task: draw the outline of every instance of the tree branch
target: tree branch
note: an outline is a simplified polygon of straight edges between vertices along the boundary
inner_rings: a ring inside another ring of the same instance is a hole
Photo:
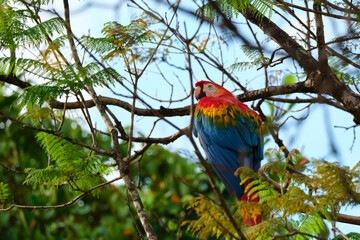
[[[157,236],[153,229],[149,218],[145,210],[140,197],[137,191],[136,187],[131,178],[127,169],[127,166],[122,157],[121,151],[119,146],[118,137],[118,133],[115,127],[111,121],[106,111],[105,106],[101,102],[95,92],[92,86],[88,85],[86,88],[90,95],[106,125],[108,130],[110,133],[114,151],[114,155],[113,156],[118,165],[119,170],[122,177],[132,198],[134,206],[147,236],[151,240],[157,240]],[[76,48],[73,39],[73,34],[70,27],[69,8],[68,0],[63,0],[65,16],[65,24],[67,33],[69,37],[69,44],[70,42],[73,57],[77,65],[80,67],[81,63],[77,54]]]
[[[360,95],[355,93],[347,86],[342,82],[339,81],[337,77],[328,66],[322,65],[321,69],[318,62],[312,56],[284,31],[264,16],[260,17],[257,17],[258,12],[247,7],[244,11],[240,11],[244,17],[256,25],[267,35],[280,45],[305,71],[308,75],[308,79],[305,81],[312,91],[321,94],[329,94],[343,104],[345,109],[354,116],[354,123],[360,123]]]
[[[237,96],[238,100],[245,102],[261,99],[268,99],[273,96],[282,95],[293,93],[318,93],[312,86],[312,81],[309,77],[308,80],[301,82],[285,85],[275,86],[271,86],[264,88],[246,92]],[[147,109],[134,107],[134,113],[138,116],[142,116],[155,117],[160,115],[166,117],[186,116],[190,114],[190,106],[187,106],[179,108],[166,108],[161,106],[159,109]],[[66,102],[55,101],[49,102],[50,107],[56,109],[63,109],[66,103],[66,109],[70,110],[83,108],[81,107],[91,108],[96,106],[93,100],[87,100],[83,102]],[[115,106],[122,108],[129,112],[132,110],[132,105],[127,102],[114,98],[103,96],[98,96],[98,98],[103,105],[108,106],[108,105]],[[0,79],[4,82],[23,88],[31,86],[31,84],[20,80],[17,77],[0,75]],[[317,98],[310,102],[319,103],[325,103],[346,111],[348,110],[343,106],[330,101],[322,101]],[[296,102],[297,98],[292,101],[290,99],[289,102]],[[280,101],[279,99],[274,101]]]
[[[16,76],[12,74],[8,74],[10,75],[0,75],[0,81],[14,85],[20,87],[22,89],[27,88],[25,87],[29,87],[32,85],[28,82],[25,82],[21,80]]]
[[[330,68],[329,69],[325,40],[324,31],[324,27],[321,13],[322,11],[321,6],[321,2],[317,2],[315,1],[313,5],[314,10],[316,11],[315,15],[316,31],[316,39],[318,51],[319,59],[319,69],[321,73],[326,74]]]
[[[304,49],[292,38],[283,30],[277,26],[274,22],[270,21],[266,16],[258,17],[257,14],[260,14],[253,9],[247,8],[244,11],[240,11],[244,17],[257,26],[267,35],[280,45],[293,59],[297,60],[300,66],[303,67],[306,72],[309,73],[316,70],[317,65],[317,61]]]
[[[76,197],[72,200],[63,204],[47,206],[31,206],[27,205],[11,204],[8,208],[2,209],[0,209],[0,212],[3,212],[11,210],[13,208],[32,209],[51,209],[62,208],[71,205],[81,198],[85,195],[91,192],[96,189],[104,186],[114,182],[121,179],[122,178],[121,176],[107,182],[100,184],[89,189],[85,191]]]
[[[68,141],[79,146],[92,150],[96,152],[104,155],[111,156],[113,155],[112,152],[109,152],[102,149],[94,146],[90,146],[84,143],[68,137],[62,136],[59,132],[51,130],[38,128],[24,123],[14,118],[13,118],[0,109],[0,115],[1,115],[12,122],[21,127],[33,130],[40,132],[43,132],[48,133]]]
[[[23,171],[19,171],[10,167],[9,167],[4,164],[0,162],[0,166],[1,166],[11,172],[17,174],[27,174]]]

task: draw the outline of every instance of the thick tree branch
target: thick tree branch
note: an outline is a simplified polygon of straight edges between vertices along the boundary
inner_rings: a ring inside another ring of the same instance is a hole
[[[249,8],[248,8],[241,12],[244,17],[256,25],[267,35],[280,45],[280,47],[286,51],[305,71],[308,75],[307,85],[314,91],[320,94],[326,94],[330,95],[343,104],[345,109],[354,116],[354,123],[360,123],[360,95],[355,93],[344,83],[339,81],[335,74],[331,70],[329,67],[324,64],[319,66],[319,62],[314,59],[307,51],[285,32],[274,23],[264,16],[260,17],[257,16],[257,12]]]
[[[8,83],[12,85],[18,86],[19,88],[23,89],[27,87],[29,87],[32,85],[28,82],[25,82],[19,79],[19,78],[12,74],[8,74],[10,75],[0,75],[0,81],[3,82]]]
[[[292,38],[283,30],[277,26],[274,22],[270,21],[266,16],[258,17],[257,12],[247,7],[244,11],[241,11],[242,15],[251,22],[256,25],[267,35],[280,45],[283,49],[285,51],[294,59],[298,62],[300,66],[304,68],[304,70],[308,73],[315,71],[317,67],[317,61],[299,44]]]
[[[312,98],[304,98],[304,99],[296,97],[297,98],[282,98],[270,97],[266,99],[276,102],[289,103],[320,103],[327,104],[342,110],[345,111],[346,111],[344,107],[340,104],[337,102],[335,102],[330,99],[320,96]]]
[[[327,54],[325,41],[324,28],[321,12],[322,11],[321,6],[321,2],[317,2],[315,1],[313,5],[314,10],[316,11],[315,15],[316,31],[316,38],[318,51],[319,59],[319,69],[324,75],[329,70]]]
[[[312,87],[311,82],[308,80],[302,82],[285,85],[277,86],[271,86],[264,88],[256,90],[246,92],[237,96],[237,99],[243,102],[247,102],[249,101],[261,99],[268,98],[272,96],[289,94],[290,93],[316,93],[316,92]]]
[[[178,116],[182,116],[189,115],[190,107],[186,106],[181,108],[169,108],[161,107],[158,109],[147,109],[135,107],[134,109],[134,113],[139,116],[151,116],[155,117],[161,115],[165,117]],[[111,105],[121,107],[129,112],[133,109],[132,105],[127,102],[118,99],[102,96],[97,96],[100,102],[105,105]],[[67,109],[76,109],[81,108],[81,102],[67,102]],[[54,101],[49,103],[52,108],[58,109],[62,109],[64,102]],[[95,106],[94,100],[86,100],[84,103],[87,108],[90,108]]]
[[[277,86],[270,86],[266,88],[259,89],[246,92],[236,96],[240,101],[245,102],[261,99],[268,99],[274,96],[295,93],[316,93],[318,92],[314,89],[310,80],[292,84]],[[169,108],[161,107],[157,109],[134,108],[134,113],[138,116],[142,116],[155,117],[160,115],[165,117],[186,116],[190,114],[190,106],[187,106],[179,108]],[[55,101],[49,102],[50,107],[56,109],[63,109],[65,105],[67,110],[79,109],[84,107],[89,108],[95,107],[95,104],[93,100],[87,100],[82,102],[65,102]],[[115,106],[122,108],[129,112],[132,110],[132,105],[127,102],[114,98],[103,96],[98,96],[98,98],[103,105],[108,106],[108,105]],[[4,82],[20,87],[27,87],[32,85],[22,81],[16,77],[0,75],[0,79]],[[327,101],[317,98],[312,100],[303,100],[299,99],[299,102],[304,102],[325,103],[343,110],[347,110],[341,105],[330,101]],[[288,100],[273,99],[276,101],[293,102],[297,102],[298,99]]]

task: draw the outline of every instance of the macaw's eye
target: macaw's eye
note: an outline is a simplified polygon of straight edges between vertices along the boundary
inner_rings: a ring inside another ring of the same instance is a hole
[[[212,88],[214,86],[212,85],[208,85],[208,88]]]

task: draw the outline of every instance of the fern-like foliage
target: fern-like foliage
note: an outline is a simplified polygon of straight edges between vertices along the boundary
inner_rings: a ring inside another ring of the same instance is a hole
[[[242,11],[246,8],[248,8],[256,13],[257,17],[261,17],[266,15],[270,16],[272,11],[272,5],[263,0],[216,0],[211,3],[207,3],[202,6],[196,10],[196,14],[201,17],[211,20],[218,20],[221,15],[214,6],[215,3],[220,11],[221,9],[221,13],[225,15],[228,19],[237,18],[241,11]]]
[[[317,199],[319,203],[325,205],[334,200],[343,206],[349,205],[353,206],[360,203],[360,164],[355,165],[351,170],[349,167],[341,167],[339,163],[329,163],[331,162],[317,160],[313,162],[316,169],[313,175],[317,176],[313,178],[314,182],[320,187],[322,191],[321,195]]]
[[[278,149],[268,149],[265,154],[268,161],[260,170],[280,185],[280,190],[275,190],[274,186],[265,181],[263,176],[246,167],[239,168],[236,173],[241,179],[241,185],[250,179],[254,180],[244,189],[249,196],[256,191],[255,196],[260,196],[259,203],[238,201],[231,206],[235,219],[241,219],[245,214],[256,215],[261,213],[262,223],[255,226],[243,228],[243,230],[248,239],[271,239],[277,235],[289,235],[289,239],[304,240],[313,239],[312,235],[327,240],[329,236],[329,230],[321,216],[325,216],[330,222],[339,212],[340,207],[352,206],[359,203],[360,191],[360,162],[352,168],[341,166],[337,163],[331,163],[324,160],[313,160],[312,166],[306,166],[308,160],[304,158],[298,150],[292,150],[286,160]],[[222,211],[218,210],[216,205],[205,198],[199,198],[189,204],[189,208],[194,209],[199,219],[185,222],[188,226],[188,230],[200,237],[216,236],[218,238],[228,238],[234,233],[230,227],[220,233],[219,222],[226,223],[226,217]],[[294,174],[288,171],[289,167],[295,171],[307,171],[307,175]]]
[[[80,38],[80,42],[90,51],[94,53],[104,54],[109,52],[117,48],[117,46],[114,42],[114,39],[112,38],[106,38],[104,37],[100,38],[96,38],[88,36],[84,36]]]
[[[0,44],[3,49],[10,49],[11,57],[5,57],[0,59],[0,72],[5,75],[13,75],[22,80],[25,75],[27,80],[33,78],[37,79],[41,84],[27,88],[19,97],[20,105],[23,107],[33,108],[36,104],[41,106],[45,101],[52,101],[64,95],[75,94],[82,90],[88,85],[96,86],[101,85],[114,84],[115,80],[122,80],[120,75],[114,68],[103,69],[96,63],[91,63],[84,67],[69,65],[66,59],[60,54],[59,50],[66,45],[68,38],[64,33],[64,28],[63,21],[57,17],[40,22],[36,21],[37,18],[36,13],[29,9],[18,9],[12,6],[12,1],[1,1],[0,12]],[[46,48],[41,53],[42,58],[38,59],[34,59],[16,58],[16,52],[25,48]],[[141,28],[140,21],[132,24],[133,27],[122,26],[119,31],[128,34],[126,46],[130,45],[131,37],[127,32],[136,33],[135,28]],[[138,35],[134,39],[138,42],[142,41],[142,36],[137,30]],[[44,4],[50,1],[32,1],[32,4]],[[115,29],[116,24],[110,24],[107,29]],[[120,39],[117,34],[113,39]],[[113,49],[117,48],[112,45]],[[114,25],[113,28],[109,26]]]
[[[122,81],[123,77],[113,68],[109,67],[105,69],[104,69],[96,63],[90,63],[84,67],[82,73],[86,73],[86,78],[85,82],[92,85],[96,86],[97,85],[102,86],[108,84],[110,84],[114,86],[116,80],[117,81]]]
[[[59,50],[63,47],[65,46],[69,39],[70,38],[66,35],[62,35],[62,36],[56,38],[51,41],[53,42],[50,42],[47,48],[43,53],[43,55],[44,59],[50,58],[49,57],[49,55],[54,51]]]
[[[187,220],[182,223],[182,225],[187,225],[187,230],[195,234],[202,239],[208,239],[215,236],[217,238],[221,237],[227,239],[231,239],[231,237],[235,232],[228,218],[224,214],[222,210],[215,204],[204,197],[198,197],[191,200],[188,204],[188,209],[194,209],[196,213],[199,218],[196,220]],[[237,224],[242,224],[240,218]]]
[[[314,214],[313,216],[308,216],[301,214],[298,221],[293,221],[293,225],[292,228],[297,230],[302,233],[306,233],[308,234],[326,239],[328,239],[329,235],[329,230],[324,221],[318,214]],[[303,234],[299,234],[294,237],[295,240],[308,240],[313,238]]]
[[[98,54],[102,55],[103,61],[108,61],[125,53],[131,48],[136,46],[141,45],[152,40],[156,35],[154,32],[149,29],[149,22],[145,21],[141,18],[134,20],[132,20],[130,24],[126,25],[122,25],[116,22],[110,22],[106,23],[102,31],[105,37],[99,38],[95,38],[88,36],[83,36],[80,40],[85,47],[91,51]]]
[[[353,70],[352,66],[342,59],[338,59],[337,57],[329,56],[329,65],[340,81],[342,81],[349,85],[359,85],[360,83],[360,74],[356,73],[353,72]],[[355,50],[356,48],[349,44],[345,44],[345,48],[349,48],[348,52],[347,52],[343,50],[343,55],[348,59],[349,59],[354,62],[357,62],[359,57],[358,54],[355,54],[356,50],[352,51],[353,47]]]
[[[49,107],[44,107],[34,106],[33,108],[29,108],[21,114],[18,117],[19,120],[24,120],[25,123],[32,124],[35,126],[39,125],[39,122],[41,122],[42,127],[53,127],[53,124],[48,120],[52,119],[55,120],[59,120],[61,119],[63,115],[63,111],[61,110],[55,110]]]
[[[65,95],[71,94],[75,94],[86,87],[86,85],[101,86],[109,84],[113,85],[116,80],[121,81],[122,77],[115,69],[111,68],[104,69],[96,63],[90,63],[83,67],[67,66],[67,65],[59,67],[48,63],[31,59],[16,58],[0,58],[0,70],[8,74],[14,74],[20,76],[24,74],[32,75],[45,81],[45,84],[34,85],[25,89],[25,90],[19,97],[19,103],[21,107],[27,107],[32,108],[36,105],[40,106],[46,101],[52,101]]]
[[[22,14],[21,15],[19,11],[14,11],[11,7],[5,4],[1,4],[0,7],[0,44],[2,48],[14,50],[17,46],[17,44],[13,40],[17,35],[21,34],[22,28],[23,23],[26,21],[26,16]]]
[[[56,188],[60,185],[65,184],[69,184],[73,190],[82,191],[86,190],[99,184],[104,182],[103,175],[109,174],[113,169],[103,164],[102,163],[102,159],[98,156],[87,156],[87,153],[81,148],[65,140],[50,134],[39,132],[36,137],[44,150],[48,153],[51,160],[51,165],[43,169],[26,169],[28,175],[24,183],[30,185],[35,189],[43,190]],[[98,194],[100,190],[95,190],[93,194]]]
[[[53,37],[56,34],[62,34],[64,29],[64,26],[62,21],[60,18],[56,17],[45,21],[38,24],[32,27],[25,28],[22,33],[17,35],[14,40],[21,43],[26,44],[38,44],[43,42],[49,38],[49,37]]]
[[[12,73],[16,75],[20,75],[26,73],[34,74],[34,75],[44,79],[51,79],[51,73],[59,70],[53,67],[48,63],[31,59],[21,58],[17,58],[3,57],[5,58],[0,58],[0,63],[4,72],[11,73],[8,71],[12,70],[13,72]]]
[[[64,25],[60,18],[56,17],[45,21],[40,23],[33,26],[29,26],[29,23],[33,21],[35,17],[33,12],[29,10],[25,9],[16,10],[8,5],[1,5],[0,10],[0,42],[3,47],[8,48],[13,50],[21,46],[38,45],[56,34],[62,34],[64,29]]]
[[[8,189],[8,184],[1,182],[0,183],[0,208],[3,208],[6,202],[10,195],[9,188]]]
[[[117,45],[118,48],[126,49],[134,45],[138,45],[150,40],[152,36],[153,32],[147,28],[149,27],[148,23],[141,18],[135,19],[137,20],[132,20],[130,24],[125,26],[120,24],[116,22],[110,22],[106,23],[104,28],[102,32],[107,39],[113,38],[113,43]]]
[[[60,18],[54,18],[40,22],[36,21],[37,17],[36,13],[28,9],[17,9],[11,5],[12,1],[7,1],[3,0],[0,9],[0,44],[3,49],[10,49],[11,57],[0,58],[0,72],[4,75],[13,75],[22,80],[26,76],[27,81],[33,78],[37,79],[36,83],[41,83],[25,89],[18,99],[21,107],[27,107],[27,109],[33,109],[37,105],[41,106],[45,101],[53,101],[65,95],[75,95],[88,86],[104,86],[113,85],[117,81],[122,81],[122,76],[112,67],[105,69],[99,64],[94,62],[84,66],[70,65],[61,52],[61,48],[65,47],[67,43],[68,37],[65,33],[63,22]],[[106,24],[103,30],[104,38],[99,38],[85,37],[81,38],[82,45],[94,53],[104,55],[102,60],[109,60],[117,56],[125,53],[134,46],[140,45],[152,39],[155,35],[149,28],[150,22],[140,18],[132,21],[129,25],[122,25],[116,22],[110,22]],[[33,48],[44,49],[41,53],[41,58],[35,59],[17,58],[15,53],[25,48]],[[43,4],[50,1],[32,1],[33,4]]]
[[[29,87],[19,96],[18,100],[20,104],[21,109],[22,108],[26,105],[29,109],[33,109],[35,105],[39,105],[40,106],[46,101],[52,101],[61,96],[69,93],[69,89],[65,87],[59,86],[50,86],[46,84],[44,85],[36,85]]]
[[[248,57],[251,61],[238,62],[231,65],[230,68],[231,71],[245,71],[255,67],[259,67],[268,62],[269,62],[269,58],[265,57],[261,51],[257,49],[249,48],[248,46],[244,45],[242,46],[241,47],[241,51],[242,50],[246,57]]]

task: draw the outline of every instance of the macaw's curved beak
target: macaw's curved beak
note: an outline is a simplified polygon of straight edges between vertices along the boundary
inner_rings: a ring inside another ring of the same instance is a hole
[[[202,88],[203,87],[197,86],[195,90],[194,95],[197,100],[199,100],[204,97],[206,97],[206,95]]]

